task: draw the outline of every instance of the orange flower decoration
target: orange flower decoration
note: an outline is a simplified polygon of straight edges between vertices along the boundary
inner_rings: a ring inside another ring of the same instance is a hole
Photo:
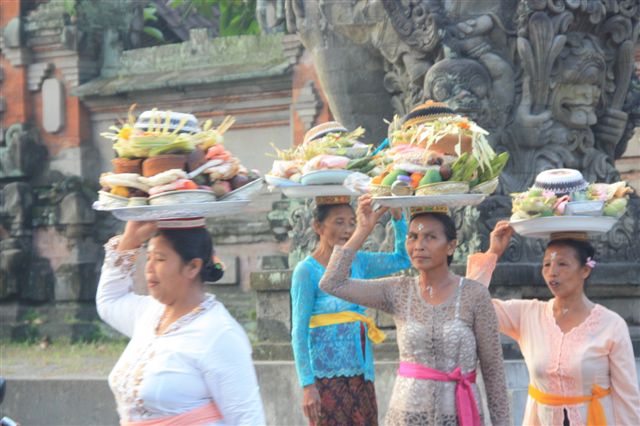
[[[463,129],[468,130],[470,129],[470,124],[465,120],[466,121],[461,121],[457,123],[457,126]]]

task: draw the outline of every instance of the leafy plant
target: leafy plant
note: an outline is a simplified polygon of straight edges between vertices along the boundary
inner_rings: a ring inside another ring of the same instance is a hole
[[[83,29],[91,33],[100,33],[105,29],[113,29],[125,33],[129,32],[133,16],[136,9],[140,7],[138,2],[131,0],[111,0],[103,2],[99,2],[88,0],[63,0],[64,9],[70,16],[74,18]],[[142,30],[144,33],[158,41],[164,42],[165,38],[161,31],[157,28],[148,24],[158,22],[155,5],[151,4],[149,6],[142,8],[142,16],[144,24]]]
[[[226,36],[249,35],[256,35],[260,33],[260,29],[255,15],[256,7],[256,0],[173,0],[172,7],[177,8],[181,6],[185,6],[185,16],[191,13],[197,13],[208,19],[214,19],[214,11],[216,8],[219,13],[219,36]]]

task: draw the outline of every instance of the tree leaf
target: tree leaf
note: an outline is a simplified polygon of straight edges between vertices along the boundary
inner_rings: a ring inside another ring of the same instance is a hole
[[[143,28],[143,32],[153,38],[160,41],[165,41],[164,37],[162,33],[159,29],[149,26],[144,26]]]
[[[156,11],[157,11],[155,7],[147,7],[143,9],[143,20],[146,22],[156,22],[158,21],[158,17],[156,15]]]

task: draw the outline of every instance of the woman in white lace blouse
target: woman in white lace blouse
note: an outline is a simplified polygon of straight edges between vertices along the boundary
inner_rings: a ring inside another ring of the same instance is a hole
[[[258,385],[251,357],[251,346],[242,328],[214,296],[205,292],[202,282],[218,280],[222,275],[221,265],[212,259],[212,242],[204,226],[204,219],[190,219],[181,221],[160,222],[157,228],[154,222],[128,222],[123,235],[112,238],[105,246],[106,254],[96,298],[98,312],[104,321],[131,339],[109,377],[109,384],[116,398],[121,425],[137,426],[182,425],[261,425],[265,423]],[[149,296],[136,295],[132,291],[135,259],[141,247],[148,239],[149,243],[145,274]]]
[[[483,425],[480,394],[475,383],[475,372],[478,361],[482,370],[492,425],[506,425],[510,423],[510,413],[497,320],[488,291],[482,284],[453,274],[448,268],[456,246],[456,232],[454,223],[447,214],[430,212],[412,215],[406,245],[413,267],[419,271],[419,277],[391,277],[372,280],[349,279],[349,272],[355,254],[365,241],[380,215],[372,211],[372,199],[366,194],[359,199],[356,230],[344,247],[336,246],[320,284],[321,289],[342,299],[387,312],[393,316],[397,329],[397,338],[400,354],[400,365],[386,418],[387,425]]]

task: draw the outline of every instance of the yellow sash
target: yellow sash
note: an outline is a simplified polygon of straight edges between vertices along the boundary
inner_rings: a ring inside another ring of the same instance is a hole
[[[309,327],[311,328],[360,321],[366,323],[368,327],[368,337],[375,343],[381,343],[385,338],[385,334],[379,329],[377,327],[373,319],[355,312],[349,311],[343,311],[345,312],[322,314],[315,315],[311,317]]]
[[[529,384],[529,395],[535,400],[541,404],[555,406],[570,405],[589,402],[587,417],[587,426],[607,426],[605,413],[599,399],[612,393],[610,388],[605,389],[595,384],[592,387],[592,394],[588,396],[576,396],[572,397],[547,394],[542,392]]]

